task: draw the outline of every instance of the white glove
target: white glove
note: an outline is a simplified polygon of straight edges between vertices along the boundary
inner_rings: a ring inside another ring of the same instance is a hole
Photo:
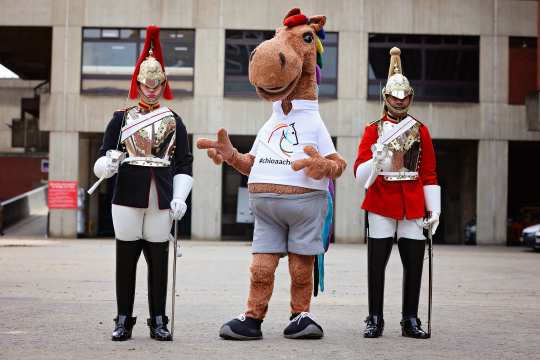
[[[170,204],[170,210],[171,218],[174,220],[181,220],[185,213],[187,209],[187,207],[186,203],[182,200],[173,198],[173,199]]]
[[[384,145],[378,143],[374,143],[371,149],[373,154],[373,158],[359,165],[356,171],[355,178],[356,176],[356,182],[367,189],[375,180],[379,172],[383,171],[387,171],[391,168],[391,163],[392,151],[388,150]]]
[[[434,235],[437,228],[438,228],[439,222],[439,218],[440,214],[436,212],[431,212],[428,218],[423,219],[423,227],[427,229],[427,228],[431,226],[431,231],[432,235]]]
[[[122,157],[122,152],[114,150],[108,150],[105,156],[100,157],[96,162],[94,166],[94,171],[95,175],[99,178],[109,178],[118,172],[119,167]]]
[[[423,188],[424,191],[425,205],[429,213],[429,216],[423,220],[423,227],[426,228],[431,227],[431,234],[434,235],[436,231],[439,224],[439,219],[441,212],[441,187],[438,185],[425,185]]]
[[[179,174],[174,176],[173,181],[173,198],[170,204],[170,212],[172,219],[176,220],[180,220],[184,215],[187,209],[187,206],[185,202],[191,190],[193,183],[193,179],[191,176],[183,174]]]
[[[383,164],[388,157],[388,150],[384,145],[377,143],[376,143],[372,145],[371,149],[373,154],[373,159],[374,165],[378,171],[382,170],[383,166]]]

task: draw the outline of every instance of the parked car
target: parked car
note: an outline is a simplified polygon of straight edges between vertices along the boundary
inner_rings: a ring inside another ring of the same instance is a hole
[[[533,247],[534,250],[540,250],[540,231],[538,231],[537,233],[536,231],[535,239],[535,243]]]
[[[522,234],[521,232],[520,240],[525,246],[530,247],[534,249],[540,249],[540,224],[534,224],[536,225],[529,226],[523,229]]]
[[[523,234],[526,229],[537,224],[540,224],[540,206],[527,206],[519,209],[519,212],[512,217],[508,219],[507,230],[507,245],[511,246],[513,245],[522,246],[526,245],[523,238]]]

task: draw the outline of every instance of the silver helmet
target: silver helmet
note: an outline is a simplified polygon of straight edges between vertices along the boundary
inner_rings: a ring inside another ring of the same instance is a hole
[[[161,64],[153,55],[153,50],[150,50],[148,55],[145,60],[141,63],[138,75],[137,76],[137,81],[141,84],[143,84],[151,88],[157,88],[160,84],[164,84],[166,80],[166,76]],[[141,97],[146,103],[151,104],[159,102],[159,97],[154,100],[147,98],[141,91],[140,94]],[[163,86],[161,93],[163,93],[164,88]]]

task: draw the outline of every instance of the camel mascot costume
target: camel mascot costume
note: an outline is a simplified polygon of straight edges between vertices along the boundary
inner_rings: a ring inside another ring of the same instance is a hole
[[[225,129],[219,129],[216,141],[201,138],[197,143],[198,149],[207,149],[208,156],[218,165],[225,162],[241,173],[249,176],[248,185],[250,196],[250,206],[255,218],[249,295],[245,312],[222,326],[219,333],[222,338],[232,340],[262,339],[261,325],[267,311],[274,284],[274,274],[281,257],[288,256],[289,271],[291,278],[291,315],[283,336],[294,339],[323,337],[323,330],[310,313],[311,296],[314,286],[313,268],[316,256],[325,252],[321,235],[327,210],[327,193],[330,179],[340,177],[347,164],[336,151],[329,134],[319,114],[317,81],[320,77],[320,69],[317,62],[321,60],[322,44],[320,39],[324,37],[325,16],[306,17],[298,8],[288,11],[283,22],[284,26],[277,29],[274,37],[262,43],[251,53],[249,61],[249,79],[260,97],[273,103],[272,115],[259,131],[250,152],[242,155],[232,145]]]

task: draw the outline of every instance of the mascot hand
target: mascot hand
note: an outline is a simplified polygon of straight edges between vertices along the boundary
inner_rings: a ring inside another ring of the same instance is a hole
[[[187,209],[187,207],[186,203],[182,200],[173,198],[173,199],[170,204],[170,214],[172,219],[175,220],[181,220],[185,213]]]
[[[291,166],[292,166],[293,170],[297,171],[305,169],[306,175],[314,179],[319,180],[330,175],[330,174],[337,169],[334,169],[339,166],[333,161],[322,157],[319,153],[314,147],[310,146],[304,147],[304,152],[310,157],[308,158],[294,161]]]
[[[222,128],[217,132],[217,142],[210,139],[204,138],[199,139],[196,144],[198,149],[207,149],[207,155],[213,160],[216,165],[219,165],[223,163],[223,161],[227,162],[231,160],[235,152],[235,148],[233,147],[226,130]]]

